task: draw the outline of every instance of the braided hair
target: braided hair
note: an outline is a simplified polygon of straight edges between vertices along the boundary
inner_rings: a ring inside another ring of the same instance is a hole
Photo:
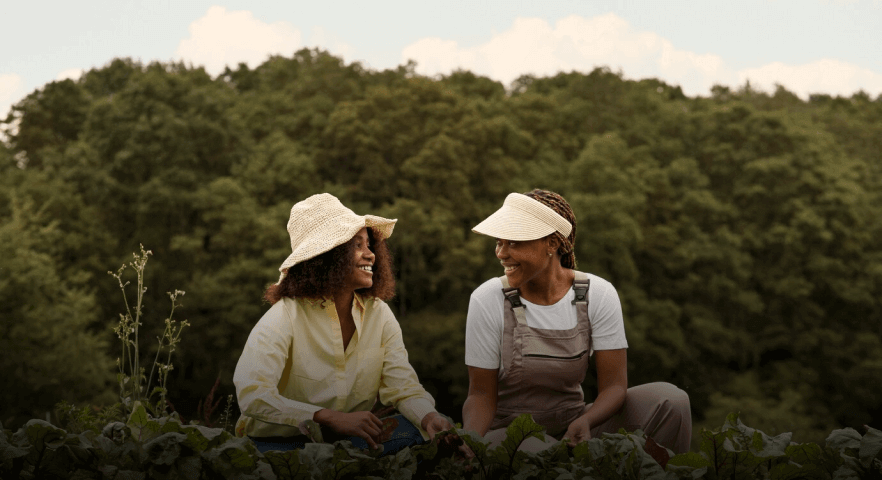
[[[572,229],[568,237],[564,237],[560,232],[555,232],[551,234],[556,236],[560,242],[560,246],[557,250],[561,257],[561,265],[566,268],[575,269],[577,264],[574,252],[574,245],[576,233],[576,221],[575,216],[570,206],[564,198],[558,194],[547,190],[535,189],[531,191],[523,194],[547,206],[563,217],[572,225]]]

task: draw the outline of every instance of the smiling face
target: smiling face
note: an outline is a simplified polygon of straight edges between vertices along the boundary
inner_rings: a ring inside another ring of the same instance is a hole
[[[354,268],[349,272],[346,278],[345,285],[346,290],[353,291],[371,287],[373,284],[373,266],[375,257],[370,244],[370,238],[366,227],[360,230],[352,239],[353,245],[352,251]]]
[[[555,250],[554,241],[548,237],[540,239],[527,241],[511,241],[497,238],[496,245],[496,255],[503,267],[506,277],[512,287],[519,288],[532,281],[542,277],[543,273],[549,273],[554,262],[558,261],[556,255],[547,255]]]

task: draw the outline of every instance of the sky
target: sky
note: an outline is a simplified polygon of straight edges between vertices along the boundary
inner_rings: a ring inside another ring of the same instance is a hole
[[[0,0],[0,118],[4,118],[10,106],[53,80],[76,79],[84,72],[108,64],[113,58],[128,57],[146,63],[153,61],[181,61],[204,68],[214,75],[243,61],[254,68],[272,54],[289,55],[303,47],[317,47],[377,71],[416,60],[418,73],[435,76],[463,68],[508,84],[523,73],[544,76],[573,71],[587,72],[604,65],[630,79],[659,78],[693,96],[707,96],[714,84],[737,88],[750,81],[752,87],[771,92],[777,83],[805,99],[812,93],[849,96],[860,89],[875,98],[882,94],[882,0],[457,0],[285,1],[239,0],[84,0],[80,2],[33,0]]]

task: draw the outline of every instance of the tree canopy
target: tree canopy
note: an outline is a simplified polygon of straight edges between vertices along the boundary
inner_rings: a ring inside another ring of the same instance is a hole
[[[413,366],[444,412],[458,420],[468,384],[462,349],[469,293],[486,279],[500,274],[491,239],[471,233],[471,227],[500,206],[507,193],[546,187],[563,195],[573,207],[579,224],[576,251],[579,268],[610,280],[618,289],[625,315],[631,384],[667,379],[688,391],[698,424],[717,425],[726,412],[739,409],[747,422],[771,433],[789,431],[813,441],[833,427],[882,423],[882,252],[882,98],[813,96],[806,102],[780,87],[773,93],[715,87],[710,97],[686,97],[679,88],[651,78],[634,82],[604,68],[545,77],[524,76],[508,86],[463,70],[434,79],[414,74],[413,63],[378,72],[321,51],[303,49],[290,57],[274,56],[254,69],[242,64],[214,78],[194,66],[117,59],[74,80],[51,82],[17,103],[3,126],[8,139],[0,149],[0,362],[3,372],[3,424],[43,414],[55,400],[96,401],[106,394],[115,353],[110,325],[123,308],[115,281],[107,275],[142,245],[155,252],[147,281],[147,330],[159,332],[166,290],[187,290],[180,314],[191,322],[179,348],[169,394],[179,412],[191,416],[218,376],[225,391],[232,392],[232,371],[251,328],[269,306],[260,298],[291,248],[284,227],[292,204],[314,193],[331,192],[356,211],[400,219],[389,243],[396,261],[397,296],[390,302],[402,326]],[[586,395],[597,390],[589,377]]]

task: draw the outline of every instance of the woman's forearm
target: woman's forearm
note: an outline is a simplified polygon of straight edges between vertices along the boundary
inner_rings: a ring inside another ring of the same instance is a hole
[[[482,395],[469,395],[466,400],[463,406],[463,428],[477,433],[482,436],[486,434],[490,426],[496,411],[496,403],[492,399]]]
[[[599,393],[589,410],[582,415],[582,418],[587,420],[591,428],[601,424],[607,420],[620,410],[625,400],[627,389],[620,386],[611,386]]]

